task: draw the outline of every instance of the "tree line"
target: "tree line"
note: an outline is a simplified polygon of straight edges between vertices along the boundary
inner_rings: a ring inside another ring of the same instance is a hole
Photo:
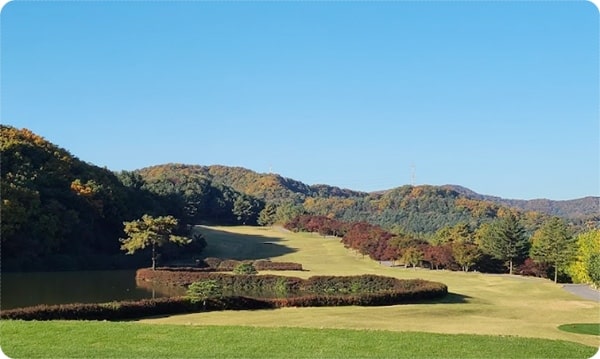
[[[493,221],[474,228],[465,223],[444,227],[437,231],[433,237],[425,239],[399,231],[393,232],[366,222],[344,222],[324,216],[301,215],[285,224],[285,228],[293,231],[316,232],[322,235],[339,237],[344,246],[377,261],[391,261],[409,267],[423,267],[437,270],[440,269],[489,272],[530,275],[553,278],[556,283],[559,279],[591,284],[600,286],[600,229],[592,228],[575,234],[570,226],[560,217],[550,217],[529,235],[520,217],[512,212],[506,212]]]

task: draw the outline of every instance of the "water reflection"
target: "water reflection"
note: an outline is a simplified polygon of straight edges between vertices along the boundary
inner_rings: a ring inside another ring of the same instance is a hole
[[[184,290],[180,288],[171,288],[164,286],[155,286],[147,282],[139,286],[135,279],[135,271],[127,270],[117,271],[92,271],[58,272],[8,273],[2,273],[0,279],[0,309],[7,309],[44,304],[92,303],[164,297],[183,294]]]

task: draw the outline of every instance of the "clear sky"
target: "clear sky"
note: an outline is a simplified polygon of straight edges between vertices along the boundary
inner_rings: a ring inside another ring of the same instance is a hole
[[[413,164],[415,184],[458,184],[483,194],[512,198],[570,199],[600,194],[599,95],[599,12],[593,4],[584,1],[544,2],[341,2],[160,2],[156,1],[66,2],[14,2],[6,4],[1,13],[1,123],[30,129],[85,161],[114,170],[129,170],[171,162],[191,164],[240,166],[259,172],[273,172],[311,184],[323,183],[363,191],[387,189],[411,183]]]

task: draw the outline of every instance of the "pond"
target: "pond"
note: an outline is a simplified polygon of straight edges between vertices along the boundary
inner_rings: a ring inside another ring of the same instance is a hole
[[[174,295],[182,295],[185,291],[180,288],[168,288],[159,285],[155,286],[149,283],[143,283],[143,288],[136,283],[134,270],[113,270],[111,271],[90,271],[56,272],[6,273],[1,273],[0,292],[0,309],[9,309],[30,306],[41,304],[94,303],[128,300],[134,300],[163,297]]]

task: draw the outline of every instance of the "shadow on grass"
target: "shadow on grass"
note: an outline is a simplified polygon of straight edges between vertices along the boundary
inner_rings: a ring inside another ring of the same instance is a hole
[[[204,257],[214,257],[226,259],[247,260],[268,259],[272,257],[276,257],[295,252],[298,250],[279,244],[283,238],[275,236],[266,236],[260,235],[235,233],[202,226],[198,226],[193,230],[203,234],[207,242],[207,246],[203,253]]]
[[[447,295],[442,298],[433,299],[421,302],[421,303],[426,304],[457,304],[468,303],[469,301],[472,297],[456,293],[449,292]]]

